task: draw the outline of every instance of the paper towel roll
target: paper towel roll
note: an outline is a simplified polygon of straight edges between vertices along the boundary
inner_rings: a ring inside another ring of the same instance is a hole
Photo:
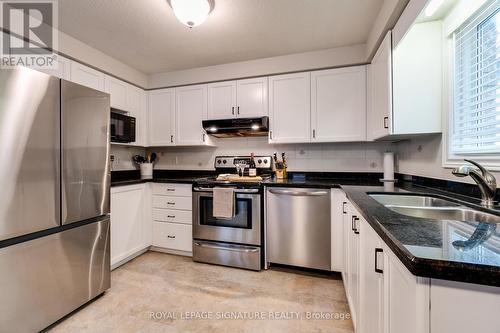
[[[386,181],[393,181],[394,179],[394,153],[392,152],[385,152],[383,161],[384,165],[384,171],[383,180]]]

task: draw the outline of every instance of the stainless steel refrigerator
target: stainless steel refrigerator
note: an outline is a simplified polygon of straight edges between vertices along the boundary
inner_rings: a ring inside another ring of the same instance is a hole
[[[91,89],[26,68],[0,69],[0,296],[0,332],[34,332],[43,329],[110,288],[109,227],[109,129],[110,103],[108,94]]]

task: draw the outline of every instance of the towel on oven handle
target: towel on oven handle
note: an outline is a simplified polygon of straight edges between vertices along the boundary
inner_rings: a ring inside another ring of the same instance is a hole
[[[235,215],[235,194],[233,188],[229,188],[215,187],[213,190],[213,216],[217,218],[228,219],[232,219]]]

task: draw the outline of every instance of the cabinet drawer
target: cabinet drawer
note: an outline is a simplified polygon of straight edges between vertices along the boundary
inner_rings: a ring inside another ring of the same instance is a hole
[[[165,209],[153,208],[153,220],[157,221],[166,222],[170,222],[186,224],[192,224],[192,211],[179,210]]]
[[[192,197],[192,184],[185,184],[163,183],[153,183],[152,192],[153,194],[158,195],[179,196],[188,197]]]
[[[167,196],[153,195],[153,208],[161,208],[187,210],[192,211],[192,197],[177,197]]]
[[[192,252],[192,225],[158,222],[153,222],[153,246],[176,250],[184,251],[188,252]]]

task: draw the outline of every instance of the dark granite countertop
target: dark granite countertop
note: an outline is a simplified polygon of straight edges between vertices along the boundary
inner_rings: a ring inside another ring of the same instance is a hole
[[[139,170],[131,170],[129,171],[118,171],[112,172],[111,183],[111,187],[139,184],[148,182],[169,183],[176,183],[191,184],[202,178],[213,176],[215,172],[207,171],[190,171],[168,170],[154,170],[153,177],[151,178],[141,178]]]
[[[470,207],[500,215],[500,210],[488,211],[475,204],[476,200],[457,195],[449,194],[443,197],[443,192],[412,185],[402,185],[396,189],[388,190],[381,186],[341,186],[348,198],[359,212],[411,272],[415,275],[425,277],[481,284],[495,286],[500,286],[500,225],[493,223],[482,223],[464,222],[449,220],[436,220],[412,217],[393,212],[369,196],[368,193],[385,192],[396,192],[404,190],[444,198]],[[477,229],[486,227],[489,231],[484,240],[467,249],[458,249],[451,243],[456,240],[468,240]]]

